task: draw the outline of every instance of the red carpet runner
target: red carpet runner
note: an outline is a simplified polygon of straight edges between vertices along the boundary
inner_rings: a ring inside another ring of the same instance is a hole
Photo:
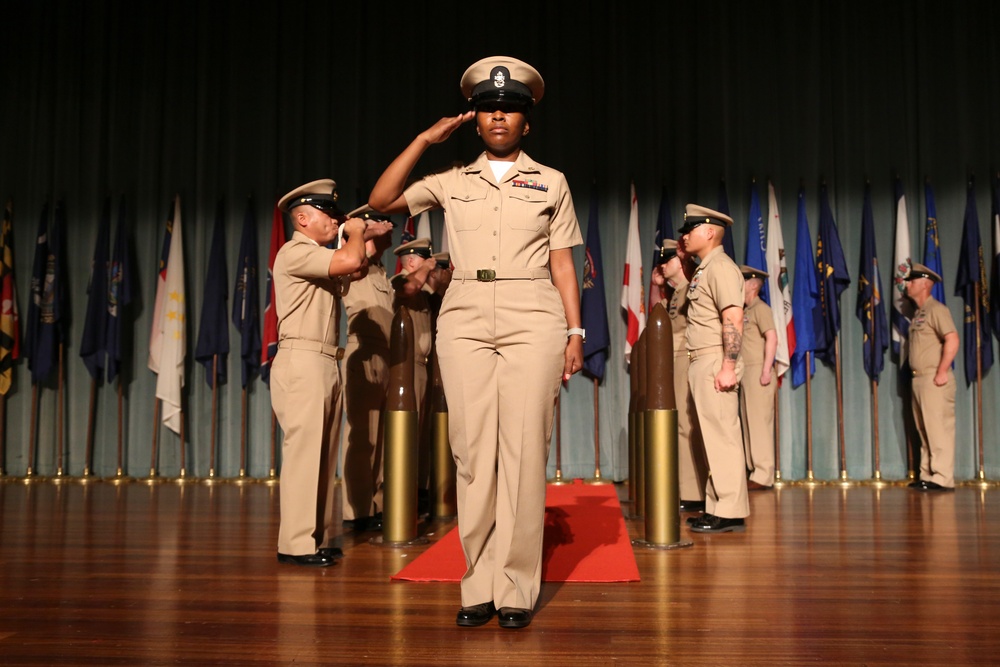
[[[577,479],[573,484],[547,486],[542,575],[542,580],[552,582],[618,582],[639,581],[639,574],[617,494],[613,484],[588,485]],[[395,580],[459,582],[467,569],[456,529],[452,529],[391,579]]]

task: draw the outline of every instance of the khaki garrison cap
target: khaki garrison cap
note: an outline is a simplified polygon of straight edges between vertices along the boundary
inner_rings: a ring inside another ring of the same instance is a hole
[[[395,256],[402,256],[411,254],[415,254],[425,259],[431,258],[431,240],[427,238],[420,238],[400,245],[394,251]]]
[[[748,265],[741,265],[740,267],[744,279],[748,279],[757,278],[762,280],[767,278],[769,274],[763,270],[752,267]]]
[[[336,190],[336,182],[331,179],[321,179],[304,184],[281,197],[278,203],[279,210],[286,212],[298,206],[307,204],[315,207],[333,217],[344,215],[336,203],[338,196]]]
[[[707,223],[723,227],[730,227],[733,223],[733,219],[729,216],[720,212],[695,204],[687,204],[684,216],[685,221],[683,227],[679,230],[682,235],[688,233],[698,225]]]
[[[903,280],[908,281],[920,278],[926,278],[934,282],[941,282],[942,280],[941,276],[924,265],[919,263],[912,262],[910,271]]]
[[[449,252],[440,252],[432,255],[431,257],[436,260],[437,263],[440,268],[450,268],[450,263],[451,261]]]
[[[490,56],[475,63],[466,70],[461,79],[460,85],[462,93],[474,108],[481,103],[503,101],[531,107],[542,99],[545,88],[543,79],[537,70],[530,65],[514,58],[505,56]]]

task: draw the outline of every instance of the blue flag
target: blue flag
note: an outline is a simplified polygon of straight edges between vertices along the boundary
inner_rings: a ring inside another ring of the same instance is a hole
[[[719,187],[717,211],[731,217],[725,181],[720,179]],[[723,244],[724,252],[735,262],[736,260],[734,247],[734,243],[732,237],[732,229],[728,229],[723,236]]]
[[[800,188],[798,196],[795,268],[793,291],[793,307],[796,344],[791,360],[793,387],[798,387],[815,374],[815,356],[809,355],[808,370],[806,363],[807,354],[816,350],[817,331],[822,324],[822,309],[820,304],[818,278],[813,252],[806,211],[805,189]]]
[[[924,254],[922,263],[942,277],[942,281],[934,283],[931,293],[933,297],[941,303],[945,303],[944,273],[941,259],[935,199],[933,189],[928,178],[925,182],[925,200],[926,216]]]
[[[850,283],[850,278],[835,222],[829,202],[827,190],[825,184],[821,186],[821,205],[816,258],[822,319],[821,327],[817,331],[816,356],[830,365],[836,362],[836,340],[841,327],[840,306],[840,296]]]
[[[674,235],[670,204],[666,187],[664,186],[661,193],[661,199],[658,211],[656,231],[653,246],[650,266],[656,266],[658,263],[663,240],[668,239],[674,239]]]
[[[862,324],[863,334],[863,354],[865,371],[869,377],[877,383],[884,366],[884,357],[889,344],[886,310],[882,297],[882,286],[877,257],[873,215],[871,203],[870,185],[866,183],[863,207],[861,261],[859,269],[858,298],[856,309],[856,315]]]
[[[991,302],[991,323],[994,334],[1000,340],[1000,174],[997,174],[993,184],[991,203],[991,220],[993,232],[993,254],[990,290]]]
[[[65,207],[60,201],[56,206],[51,228],[48,224],[49,210],[48,204],[44,206],[38,229],[31,284],[31,298],[29,304],[26,352],[33,383],[44,382],[58,365],[60,343],[65,342],[66,319],[69,313],[65,303],[66,293],[62,263],[62,229],[65,218]]]
[[[748,217],[747,236],[745,251],[745,265],[767,272],[768,270],[766,255],[766,230],[762,217],[759,196],[755,181],[752,181],[750,189],[750,205]],[[769,281],[764,280],[758,296],[770,307]]]
[[[262,346],[260,328],[258,298],[258,252],[256,226],[252,199],[248,198],[241,237],[231,317],[233,324],[240,333],[241,375],[242,387],[246,387],[259,369]]]
[[[603,273],[602,255],[598,223],[598,206],[596,185],[592,190],[588,223],[581,297],[581,319],[583,327],[587,333],[583,346],[584,360],[583,372],[599,380],[603,379],[610,346],[610,338]]]
[[[105,348],[107,353],[107,382],[112,383],[121,372],[124,356],[123,347],[127,309],[132,300],[133,282],[131,267],[129,238],[125,200],[123,195],[120,202],[118,220],[108,276],[106,305],[107,309],[106,342]]]
[[[220,200],[217,210],[208,262],[198,337],[195,352],[195,359],[206,368],[206,381],[209,387],[214,388],[216,377],[225,385],[227,374],[227,365],[229,349],[227,311],[225,302],[228,298],[225,253],[225,234],[223,220],[223,206]],[[216,370],[217,375],[213,376],[213,357],[217,357]]]
[[[962,297],[964,304],[964,328],[965,374],[968,385],[977,380],[977,348],[979,351],[979,365],[983,374],[991,367],[993,361],[990,328],[989,296],[987,286],[985,264],[980,236],[978,216],[975,198],[974,183],[970,180],[967,190],[967,199],[956,283],[955,295]],[[977,319],[979,324],[978,333],[976,328]]]
[[[92,260],[90,280],[87,291],[88,300],[83,333],[80,348],[80,355],[88,371],[94,380],[102,380],[106,355],[105,344],[106,340],[107,308],[108,250],[111,222],[111,202],[109,196],[105,201]]]

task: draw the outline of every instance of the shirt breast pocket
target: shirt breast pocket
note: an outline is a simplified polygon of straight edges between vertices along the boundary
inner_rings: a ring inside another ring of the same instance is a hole
[[[513,229],[536,232],[547,231],[551,212],[546,193],[532,190],[515,188],[508,197],[506,202],[507,208],[504,212],[504,221],[507,226]]]
[[[449,206],[446,211],[448,227],[457,231],[475,231],[482,225],[482,220],[486,198],[486,192],[467,192],[450,196]]]

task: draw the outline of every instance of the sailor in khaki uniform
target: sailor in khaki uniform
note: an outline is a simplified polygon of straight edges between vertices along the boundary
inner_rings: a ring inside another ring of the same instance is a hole
[[[956,382],[951,366],[959,348],[959,337],[949,309],[932,296],[931,291],[934,283],[942,280],[939,275],[922,264],[913,263],[906,279],[906,295],[917,306],[909,327],[908,342],[909,363],[913,373],[912,386],[912,408],[921,443],[920,478],[909,486],[922,491],[945,491],[954,489],[955,421]]]
[[[284,434],[280,483],[280,522],[278,540],[278,562],[309,566],[330,566],[341,553],[329,545],[333,534],[333,496],[339,423],[340,377],[338,364],[339,342],[339,297],[346,278],[365,268],[365,236],[389,233],[391,225],[381,223],[368,226],[358,218],[344,221],[346,241],[338,251],[325,248],[336,239],[340,220],[344,218],[336,204],[336,183],[325,179],[305,184],[280,198],[278,208],[288,214],[295,228],[291,238],[278,252],[273,269],[279,344],[271,369],[271,402]]]
[[[582,368],[582,339],[577,278],[571,248],[583,242],[567,181],[561,172],[536,162],[520,149],[521,139],[530,132],[529,110],[545,91],[542,78],[531,65],[500,55],[474,63],[462,77],[461,88],[474,110],[442,119],[423,132],[387,168],[372,191],[369,203],[380,211],[417,213],[443,208],[454,272],[438,318],[436,346],[449,413],[449,438],[457,468],[458,528],[468,568],[461,583],[462,605],[455,619],[459,626],[480,626],[497,614],[502,628],[527,627],[540,590],[547,460],[555,402],[560,383]],[[429,146],[444,141],[463,124],[473,119],[486,151],[470,164],[433,173],[403,189],[412,169]]]
[[[743,343],[741,354],[744,364],[744,372],[740,387],[740,412],[747,469],[749,473],[748,490],[765,490],[773,487],[775,467],[774,434],[774,410],[777,382],[773,369],[778,340],[771,307],[759,297],[760,290],[768,276],[767,272],[742,264],[741,269],[745,283]]]
[[[685,263],[689,263],[689,257],[674,239],[665,239],[662,244],[658,265],[653,270],[652,279],[655,284],[663,286],[664,304],[671,322],[674,360],[674,388],[677,410],[679,496],[681,511],[703,511],[705,507],[705,488],[708,478],[708,466],[688,382],[688,355],[686,343],[688,278],[685,274]]]
[[[430,441],[425,435],[427,423],[425,416],[425,403],[427,392],[428,372],[427,367],[432,345],[432,316],[429,296],[434,292],[428,277],[436,267],[436,260],[432,259],[431,239],[419,238],[396,247],[394,254],[401,259],[401,270],[389,280],[394,290],[393,312],[403,305],[407,308],[413,325],[414,339],[414,390],[417,402],[420,435],[418,457],[418,492],[424,497],[429,486],[430,468]]]
[[[686,249],[701,260],[688,285],[688,319],[686,343],[689,354],[689,384],[709,463],[710,475],[706,488],[706,512],[701,517],[689,519],[692,531],[709,533],[743,531],[749,506],[739,413],[738,386],[743,369],[740,353],[742,347],[744,283],[739,267],[725,254],[722,245],[724,234],[733,221],[729,216],[694,204],[687,204],[684,223],[680,232]]]
[[[367,260],[367,273],[362,279],[353,281],[341,299],[347,316],[347,338],[342,366],[344,377],[344,419],[341,456],[342,519],[358,530],[378,530],[381,526],[383,470],[382,463],[383,429],[382,416],[384,411],[389,377],[389,339],[393,314],[393,291],[382,262],[382,254],[392,245],[391,233],[365,241]],[[347,215],[365,220],[386,221],[385,217],[363,205]]]

